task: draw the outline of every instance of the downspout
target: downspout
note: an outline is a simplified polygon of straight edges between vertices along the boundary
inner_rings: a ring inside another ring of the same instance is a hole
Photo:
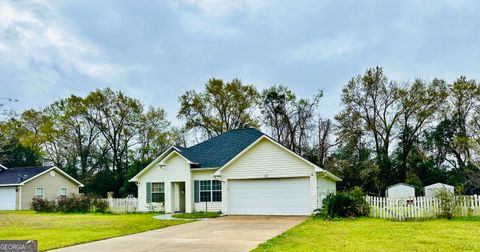
[[[19,191],[18,189],[19,194],[18,203],[18,209],[21,210],[22,210],[22,186],[18,186]]]

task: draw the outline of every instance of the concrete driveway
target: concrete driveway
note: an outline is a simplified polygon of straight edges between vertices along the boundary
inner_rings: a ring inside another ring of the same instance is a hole
[[[205,220],[161,229],[93,242],[59,249],[54,251],[71,252],[96,251],[109,252],[136,251],[134,252],[153,251],[248,251],[254,248],[260,243],[278,235],[305,220],[308,217],[258,216],[227,216],[218,218]]]

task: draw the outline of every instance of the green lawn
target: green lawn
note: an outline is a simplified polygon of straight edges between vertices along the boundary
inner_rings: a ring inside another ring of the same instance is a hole
[[[157,229],[188,222],[190,222],[185,220],[159,220],[151,218],[157,214],[128,214],[124,215],[102,214],[72,214],[50,213],[36,213],[33,211],[0,211],[0,239],[5,240],[11,239],[20,240],[27,239],[38,240],[40,251],[56,248],[108,238],[150,230]]]
[[[378,219],[362,218],[351,220],[325,221],[320,219],[310,219],[274,238],[258,246],[254,251],[380,251],[480,251],[480,218],[466,218],[447,220],[435,220],[398,222]]]
[[[174,214],[171,216],[175,218],[188,219],[194,219],[211,218],[215,218],[220,216],[221,214],[221,212],[197,212],[193,213],[182,213]]]

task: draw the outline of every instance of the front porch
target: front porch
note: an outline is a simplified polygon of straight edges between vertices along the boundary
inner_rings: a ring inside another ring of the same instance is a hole
[[[171,195],[170,200],[171,210],[167,212],[175,213],[179,213],[186,212],[186,186],[185,188],[186,182],[184,181],[180,181],[182,182],[171,182]]]

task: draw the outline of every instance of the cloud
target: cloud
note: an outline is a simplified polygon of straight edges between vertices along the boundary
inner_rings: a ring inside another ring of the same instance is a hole
[[[335,59],[339,59],[349,57],[359,53],[365,47],[366,43],[352,33],[344,33],[328,38],[324,38],[311,41],[293,49],[290,53],[291,59],[296,60],[310,60],[319,61]]]
[[[4,56],[0,63],[13,64],[17,70],[22,68],[32,73],[31,70],[50,69],[56,76],[66,75],[70,75],[75,72],[97,78],[106,75],[113,74],[115,66],[106,62],[102,62],[102,50],[94,45],[83,39],[76,37],[74,34],[64,31],[63,27],[58,26],[52,9],[48,5],[15,6],[8,3],[10,2],[3,2],[0,6],[0,33],[2,44],[2,49],[1,54]],[[41,8],[43,15],[38,14],[33,10]]]
[[[105,1],[63,1],[31,0],[27,1],[0,1],[0,89],[3,96],[18,98],[17,110],[48,105],[53,101],[71,94],[84,95],[96,88],[109,86],[151,105],[165,107],[174,121],[178,107],[178,96],[188,89],[202,89],[204,82],[213,76],[229,80],[238,77],[261,88],[276,84],[288,84],[300,97],[306,97],[319,88],[324,89],[326,94],[323,110],[334,113],[338,107],[341,87],[353,76],[372,66],[380,65],[390,72],[393,79],[410,80],[416,77],[434,77],[447,78],[461,74],[478,79],[479,37],[476,32],[480,26],[478,15],[480,5],[474,1],[410,1],[402,2],[378,1],[374,3],[359,4],[351,1],[307,0],[298,1],[276,0],[179,0],[151,2]]]
[[[125,79],[133,74],[141,75],[152,70],[151,66],[138,63],[125,62],[121,63],[112,61],[108,52],[100,45],[94,43],[69,26],[61,12],[55,7],[45,3],[36,1],[30,3],[1,1],[0,6],[0,74],[0,84],[2,85],[3,95],[20,99],[18,106],[25,108],[37,106],[40,100],[47,103],[59,98],[65,97],[73,93],[85,94],[85,92],[113,83],[117,83],[117,88],[125,83]]]
[[[205,35],[214,39],[228,39],[237,37],[242,35],[243,31],[238,26],[243,20],[258,14],[270,5],[270,1],[260,0],[241,0],[237,1],[219,0],[179,0],[172,2],[171,6],[173,10],[179,13],[183,25],[187,32],[195,34]]]
[[[194,7],[194,9],[204,16],[210,16],[225,17],[233,14],[237,12],[241,12],[249,14],[253,14],[257,13],[270,5],[270,1],[262,0],[240,0],[236,1],[220,0],[180,0],[176,2],[177,9],[180,5]]]

